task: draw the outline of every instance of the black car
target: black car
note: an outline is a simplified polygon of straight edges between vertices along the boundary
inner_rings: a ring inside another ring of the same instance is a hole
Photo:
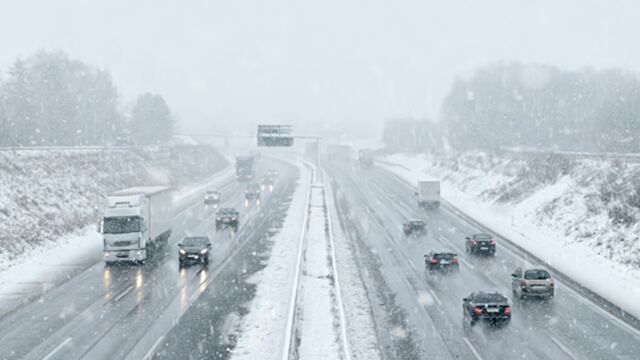
[[[199,263],[208,264],[209,260],[209,252],[211,248],[211,244],[210,239],[206,236],[195,236],[193,237],[186,237],[178,244],[179,248],[179,264],[182,266],[188,263]]]
[[[425,260],[425,269],[431,273],[436,271],[447,272],[458,272],[460,267],[459,260],[456,253],[449,252],[431,252],[424,256]]]
[[[494,256],[496,251],[496,242],[492,235],[485,233],[478,234],[474,234],[469,237],[466,237],[465,248],[467,253],[479,255]]]
[[[473,293],[463,299],[463,324],[465,328],[470,328],[480,321],[486,322],[494,326],[508,325],[511,319],[511,307],[507,298],[498,292],[489,293],[479,292]]]
[[[426,234],[427,230],[427,223],[423,220],[411,220],[403,224],[402,229],[403,227],[403,232],[405,236],[416,236]]]
[[[237,231],[239,222],[239,213],[236,209],[232,208],[222,208],[216,212],[216,230],[220,230],[223,227],[230,227],[236,231]]]

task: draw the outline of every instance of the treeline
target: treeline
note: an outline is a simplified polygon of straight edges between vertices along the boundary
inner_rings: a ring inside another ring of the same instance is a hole
[[[637,76],[620,70],[595,71],[587,69],[579,71],[561,71],[554,67],[538,65],[524,65],[515,63],[488,66],[480,70],[470,80],[457,79],[443,104],[442,122],[451,145],[456,148],[467,149],[471,148],[492,149],[502,147],[524,146],[575,151],[597,151],[630,152],[640,151],[640,82]]]
[[[455,80],[448,96],[444,99],[440,121],[436,124],[421,120],[389,120],[386,125],[382,140],[392,149],[414,149],[441,148],[447,145],[459,150],[472,149],[493,150],[505,147],[529,147],[570,151],[613,152],[640,152],[640,81],[637,75],[615,69],[596,71],[588,69],[577,71],[562,71],[552,66],[512,64],[491,65],[478,70],[472,78]]]
[[[402,118],[388,120],[385,124],[383,132],[383,141],[389,150],[393,151],[410,152],[421,151],[427,149],[436,149],[443,148],[445,145],[441,127],[428,119]]]
[[[174,119],[166,103],[160,95],[144,94],[137,99],[133,108],[126,111],[121,108],[119,94],[108,72],[70,58],[64,52],[56,51],[49,52],[41,51],[25,59],[17,59],[7,72],[5,77],[0,79],[0,146],[45,146],[150,144],[163,143],[170,139],[174,123]]]

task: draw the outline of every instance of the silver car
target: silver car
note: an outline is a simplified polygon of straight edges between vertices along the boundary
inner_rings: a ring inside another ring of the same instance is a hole
[[[555,284],[553,279],[548,271],[544,269],[538,268],[525,269],[517,268],[512,275],[512,290],[515,297],[520,299],[537,298],[550,299],[554,297],[555,289]]]

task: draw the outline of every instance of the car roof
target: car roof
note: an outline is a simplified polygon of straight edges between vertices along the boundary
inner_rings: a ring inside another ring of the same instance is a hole
[[[238,211],[234,208],[221,208],[217,211],[220,213],[231,212],[236,212]]]
[[[198,240],[196,241],[210,242],[210,240],[208,236],[185,236],[182,241],[184,241],[182,242],[189,240],[194,241]]]
[[[500,293],[496,291],[497,292],[476,292],[469,295],[469,297],[472,301],[477,302],[508,302],[508,300],[505,296]]]
[[[431,251],[430,254],[433,255],[448,255],[457,256],[457,253],[450,251]]]
[[[493,236],[491,234],[487,233],[478,233],[476,234],[472,234],[473,238],[493,238]]]
[[[425,220],[417,219],[412,219],[408,221],[411,223],[426,223],[426,221]]]

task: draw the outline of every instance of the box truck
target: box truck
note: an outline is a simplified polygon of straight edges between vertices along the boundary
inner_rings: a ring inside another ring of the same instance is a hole
[[[158,246],[162,242],[167,240],[171,233],[173,213],[173,196],[171,188],[162,186],[149,186],[145,187],[132,187],[115,192],[107,197],[107,202],[103,218],[99,225],[99,230],[103,235],[105,263],[110,264],[116,262],[133,262],[144,263]]]
[[[425,209],[434,208],[438,208],[440,204],[440,180],[422,180],[418,181],[416,194],[418,201],[418,206]]]

